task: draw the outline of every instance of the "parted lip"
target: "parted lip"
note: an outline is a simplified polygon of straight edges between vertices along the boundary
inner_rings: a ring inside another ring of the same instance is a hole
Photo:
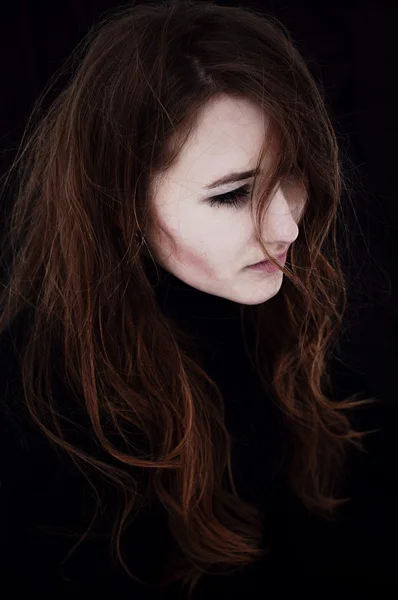
[[[273,256],[273,258],[279,261],[282,261],[285,257],[287,253],[287,249],[285,252],[279,255],[275,256]],[[248,266],[254,266],[261,263],[266,262],[271,262],[267,260],[263,260],[259,261]]]

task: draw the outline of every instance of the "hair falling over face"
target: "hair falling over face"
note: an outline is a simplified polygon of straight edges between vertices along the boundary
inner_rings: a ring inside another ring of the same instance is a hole
[[[336,221],[345,208],[341,200],[347,189],[336,139],[322,95],[286,29],[276,19],[242,7],[220,6],[208,0],[126,5],[94,26],[65,65],[65,74],[74,68],[67,85],[44,114],[37,106],[24,142],[6,180],[8,194],[11,175],[18,175],[7,234],[1,250],[8,278],[0,296],[0,332],[27,308],[35,315],[21,359],[26,403],[31,416],[45,434],[83,468],[93,467],[120,489],[125,502],[115,514],[114,535],[110,541],[122,565],[134,577],[121,550],[121,537],[130,514],[137,509],[135,467],[148,474],[150,492],[170,513],[170,527],[180,554],[168,569],[192,594],[204,570],[242,567],[257,560],[264,554],[261,544],[263,524],[257,509],[238,497],[233,482],[228,431],[222,417],[223,398],[216,385],[190,357],[173,325],[157,309],[155,297],[142,265],[141,247],[150,221],[151,186],[155,177],[173,166],[192,131],[201,108],[221,94],[246,97],[271,116],[281,146],[269,175],[259,182],[261,192],[254,216],[259,231],[267,202],[284,173],[293,172],[307,186],[308,198],[297,239],[292,246],[289,265],[283,268],[286,283],[272,302],[244,308],[241,324],[253,323],[258,336],[254,348],[248,348],[266,391],[271,394],[282,411],[291,439],[291,454],[286,467],[291,488],[309,511],[329,518],[346,499],[338,497],[338,485],[350,445],[361,450],[363,434],[351,429],[349,411],[376,399],[358,400],[357,395],[338,402],[333,398],[328,367],[331,348],[337,348],[346,307],[345,278],[337,246]],[[103,451],[100,459],[74,444],[50,386],[51,350],[56,346],[62,349],[65,373],[82,402],[94,438]],[[137,454],[131,434],[137,432],[150,459]],[[111,226],[120,212],[123,226],[117,236]],[[227,473],[232,489],[218,486]],[[38,384],[43,374],[45,390]]]

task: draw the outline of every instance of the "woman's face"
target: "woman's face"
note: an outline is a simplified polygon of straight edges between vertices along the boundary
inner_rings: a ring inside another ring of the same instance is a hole
[[[248,199],[243,197],[253,183],[253,177],[209,189],[205,189],[214,181],[233,172],[243,172],[254,168],[269,124],[262,111],[244,99],[238,100],[225,96],[209,104],[203,113],[194,136],[190,140],[176,165],[157,181],[152,208],[156,229],[145,233],[147,244],[156,262],[179,279],[198,290],[243,304],[252,305],[262,303],[273,297],[281,288],[283,272],[266,273],[246,267],[265,258],[255,239],[253,220]],[[262,232],[267,249],[273,255],[282,254],[298,236],[298,222],[305,203],[305,192],[293,185],[279,189],[267,210]],[[243,187],[239,205],[211,205],[214,196],[235,191]],[[172,238],[173,246],[164,231]]]

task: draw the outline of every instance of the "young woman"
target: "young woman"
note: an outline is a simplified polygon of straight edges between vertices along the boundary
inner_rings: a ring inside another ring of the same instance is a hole
[[[328,524],[348,500],[340,487],[349,448],[362,448],[363,432],[355,431],[350,420],[352,409],[375,400],[334,397],[327,363],[338,342],[346,303],[345,279],[336,241],[336,225],[345,185],[336,139],[322,95],[286,30],[278,21],[249,9],[218,6],[212,2],[182,2],[133,4],[103,18],[73,55],[72,75],[66,87],[27,133],[4,187],[10,193],[12,175],[17,174],[12,210],[3,246],[4,283],[0,307],[1,352],[4,377],[1,390],[1,458],[2,580],[41,594],[74,595],[110,591],[118,598],[149,598],[163,592],[198,594],[202,580],[237,582],[242,575],[257,588],[280,568],[310,574],[328,563],[326,545],[314,548],[310,566],[292,520],[301,510]],[[336,559],[329,570],[343,575],[350,565]],[[278,564],[277,547],[284,548]]]

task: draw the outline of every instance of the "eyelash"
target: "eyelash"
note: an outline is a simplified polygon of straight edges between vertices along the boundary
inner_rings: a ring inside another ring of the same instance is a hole
[[[247,184],[230,192],[210,198],[209,202],[211,206],[233,206],[237,208],[241,206],[246,202],[250,192],[250,186],[251,185]]]

